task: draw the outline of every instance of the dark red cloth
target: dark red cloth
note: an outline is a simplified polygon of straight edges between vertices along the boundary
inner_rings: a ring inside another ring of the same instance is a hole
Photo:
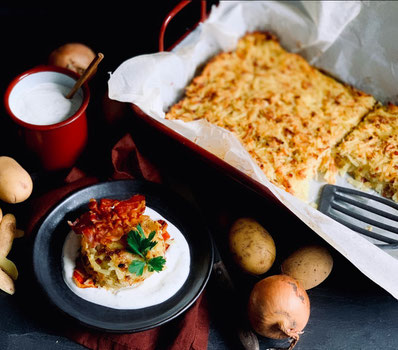
[[[206,300],[204,295],[202,294],[190,309],[186,311],[182,318],[165,325],[145,331],[131,334],[119,334],[107,333],[76,328],[72,330],[68,330],[66,334],[69,338],[90,349],[99,350],[150,350],[159,349],[182,350],[192,349],[193,350],[202,350],[207,349],[209,324]]]
[[[65,330],[65,335],[80,344],[94,350],[150,350],[159,349],[182,350],[190,349],[199,350],[207,349],[209,326],[209,317],[205,297],[203,293],[194,304],[180,317],[162,326],[138,333],[120,334],[101,332],[78,325],[74,328]],[[111,160],[113,167],[113,173],[109,180],[142,178],[151,181],[161,183],[161,176],[159,170],[149,161],[140,154],[131,136],[127,134],[118,141],[111,151]],[[78,168],[73,168],[66,177],[64,185],[47,193],[34,201],[32,208],[32,215],[27,225],[26,234],[30,234],[43,216],[60,200],[72,192],[98,182],[100,177],[88,176]]]

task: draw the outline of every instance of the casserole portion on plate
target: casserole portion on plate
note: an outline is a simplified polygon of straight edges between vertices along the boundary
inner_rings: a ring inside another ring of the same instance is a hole
[[[153,221],[148,215],[143,215],[146,205],[144,196],[137,194],[127,200],[103,199],[99,201],[92,198],[89,202],[89,209],[73,222],[69,223],[74,232],[80,237],[80,253],[76,261],[76,265],[73,275],[74,282],[80,288],[94,288],[101,287],[116,290],[121,288],[140,284],[152,274],[163,270],[165,262],[165,256],[170,236],[167,231],[167,222],[160,220]]]

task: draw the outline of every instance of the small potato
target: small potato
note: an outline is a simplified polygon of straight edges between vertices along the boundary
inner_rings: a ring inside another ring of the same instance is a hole
[[[268,271],[274,263],[276,255],[276,249],[274,241],[272,237],[265,228],[260,225],[257,221],[251,218],[240,218],[234,222],[229,232],[229,248],[236,263],[246,272],[255,275],[260,275]]]
[[[11,295],[15,293],[15,287],[13,279],[5,272],[1,269],[0,270],[0,289]]]
[[[82,75],[96,56],[93,50],[89,47],[82,43],[76,42],[69,42],[71,43],[66,43],[55,49],[50,53],[48,60],[49,64],[66,68],[75,72]]]
[[[30,175],[17,161],[10,157],[4,156],[0,156],[0,200],[9,203],[17,203],[21,202],[25,200],[31,195],[33,188],[33,183]]]
[[[6,257],[10,251],[16,234],[16,219],[14,215],[9,213],[5,215],[0,223],[0,256]]]
[[[16,280],[18,277],[18,270],[14,262],[3,256],[0,256],[0,268],[5,272],[14,280]]]
[[[332,270],[333,264],[333,259],[329,251],[325,247],[317,245],[308,245],[298,249],[282,262],[281,269],[282,273],[294,278],[300,282],[304,289],[308,290],[320,284],[328,277]]]
[[[21,229],[19,229],[17,228],[14,235],[14,238],[19,238],[24,237],[25,233],[26,232]]]

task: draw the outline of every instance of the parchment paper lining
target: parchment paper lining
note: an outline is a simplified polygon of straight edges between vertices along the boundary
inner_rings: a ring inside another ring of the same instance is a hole
[[[227,131],[201,120],[187,123],[163,119],[167,108],[181,98],[185,87],[190,81],[198,68],[217,52],[233,50],[239,38],[247,32],[258,30],[267,30],[276,34],[285,48],[303,56],[313,65],[324,70],[338,79],[369,93],[383,103],[390,102],[396,103],[398,99],[398,66],[395,58],[398,51],[398,28],[395,24],[398,11],[398,2],[344,2],[334,1],[316,2],[308,1],[296,2],[222,1],[219,5],[213,8],[208,19],[202,23],[171,52],[163,52],[138,56],[125,61],[111,74],[108,82],[110,99],[135,104],[147,114],[234,166],[266,186],[291,211],[367,276],[393,296],[398,299],[398,260],[394,258],[395,252],[387,253],[380,249],[367,239],[324,215],[310,205],[271,184],[238,141]],[[317,198],[320,183],[314,182],[312,187],[313,199]],[[344,179],[338,179],[340,183],[350,186]]]

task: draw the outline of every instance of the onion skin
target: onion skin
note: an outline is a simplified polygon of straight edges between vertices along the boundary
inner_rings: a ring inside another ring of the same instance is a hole
[[[93,50],[89,47],[81,43],[67,43],[52,51],[49,56],[48,60],[48,64],[66,68],[75,72],[81,76],[85,70],[96,56]]]
[[[302,287],[298,281],[287,275],[274,275],[263,279],[255,284],[249,297],[248,310],[248,315],[250,323],[255,331],[259,334],[269,338],[276,339],[293,338],[292,346],[288,349],[292,349],[299,339],[299,335],[305,327],[309,319],[310,313],[310,301],[306,291]]]

